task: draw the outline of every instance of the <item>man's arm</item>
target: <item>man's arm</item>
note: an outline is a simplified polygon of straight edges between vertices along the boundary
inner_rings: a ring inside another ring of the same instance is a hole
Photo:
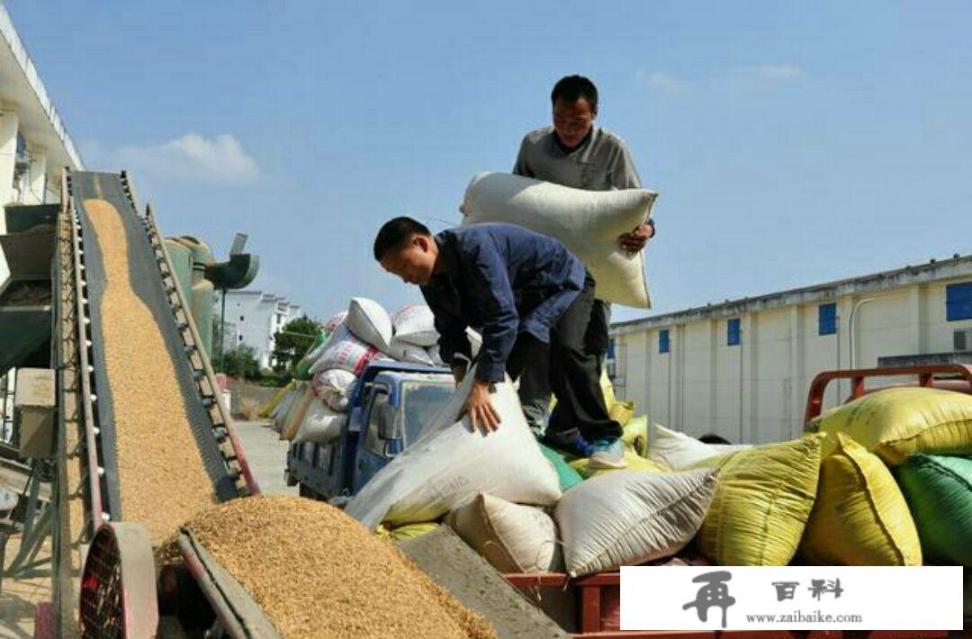
[[[505,264],[491,239],[481,238],[472,241],[467,256],[472,259],[477,281],[465,283],[478,289],[483,315],[482,343],[477,360],[476,371],[465,406],[473,428],[482,427],[487,433],[499,427],[500,417],[490,401],[490,384],[504,380],[506,364],[515,342],[519,320]]]
[[[477,286],[483,309],[482,345],[478,356],[476,378],[486,382],[500,382],[504,380],[507,360],[515,343],[519,321],[512,288],[508,277],[506,265],[493,243],[488,239],[477,243],[471,255],[478,281],[470,284]]]
[[[621,143],[618,155],[611,172],[611,181],[613,186],[618,189],[624,189],[641,188],[641,181],[628,148],[625,144]],[[649,218],[646,222],[635,228],[632,232],[622,235],[619,239],[622,247],[631,252],[636,252],[642,250],[647,242],[655,235],[654,221]]]
[[[432,293],[423,288],[421,292],[434,316],[434,325],[439,335],[438,342],[441,360],[452,368],[457,383],[461,382],[465,372],[466,363],[471,357],[471,350],[466,331],[468,324],[464,319],[448,311],[439,299]]]

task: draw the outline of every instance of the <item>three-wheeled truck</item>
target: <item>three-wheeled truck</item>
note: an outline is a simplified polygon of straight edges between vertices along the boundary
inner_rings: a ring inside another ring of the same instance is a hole
[[[378,361],[367,368],[352,394],[348,416],[337,439],[326,445],[307,443],[292,444],[287,457],[287,480],[300,485],[301,494],[342,505],[419,434],[423,422],[445,403],[455,387],[449,370]],[[677,636],[681,639],[715,639],[719,637],[774,639],[838,639],[856,637],[871,639],[922,639],[972,636],[972,584],[966,567],[965,590],[965,631],[696,631],[690,632],[620,631],[620,572],[614,571],[573,579],[562,573],[508,574],[503,576],[576,637],[586,639],[634,639]],[[824,393],[831,382],[844,378],[851,381],[849,401],[888,386],[867,386],[866,379],[893,378],[893,385],[914,385],[972,394],[972,367],[954,364],[832,371],[821,372],[811,383],[805,415],[806,424],[822,412]],[[678,559],[694,564],[698,558],[687,554]]]
[[[349,399],[348,411],[338,437],[325,444],[306,442],[292,443],[288,452],[285,475],[288,485],[299,485],[300,495],[327,501],[340,507],[383,467],[417,437],[423,424],[448,400],[456,387],[449,369],[377,360],[367,367],[356,383]]]

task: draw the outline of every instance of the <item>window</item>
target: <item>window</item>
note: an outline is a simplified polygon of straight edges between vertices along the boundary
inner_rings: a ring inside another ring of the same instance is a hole
[[[832,335],[837,333],[837,323],[836,302],[818,305],[818,335]]]
[[[658,338],[658,347],[659,353],[670,353],[670,336],[669,329],[663,329],[659,331]]]
[[[393,416],[389,415],[391,411],[388,403],[389,397],[387,393],[383,391],[377,391],[371,403],[371,410],[368,419],[368,423],[365,441],[365,447],[370,451],[378,455],[385,456],[385,442],[381,438],[379,434],[379,426]]]
[[[403,385],[403,407],[405,422],[405,431],[406,440],[403,445],[408,445],[418,439],[422,429],[450,399],[456,390],[452,384],[433,384],[408,382]]]
[[[741,344],[741,322],[739,318],[728,319],[727,326],[727,346],[733,346]]]
[[[615,340],[611,337],[608,344],[606,356],[606,359],[615,359]]]
[[[244,322],[245,320],[244,316],[241,315],[240,318],[240,322]]]
[[[965,282],[946,286],[946,317],[947,321],[954,321],[972,319],[972,282]]]

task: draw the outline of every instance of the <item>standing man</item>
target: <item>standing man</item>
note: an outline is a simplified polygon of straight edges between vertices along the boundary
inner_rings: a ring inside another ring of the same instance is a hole
[[[523,138],[513,173],[574,188],[597,191],[640,188],[641,182],[627,147],[621,139],[608,130],[595,125],[598,109],[598,93],[594,84],[584,76],[572,75],[560,79],[552,89],[553,125],[530,132]],[[551,390],[546,381],[549,373],[545,370],[548,358],[539,358],[522,372],[519,392],[525,415],[535,431],[543,431]],[[610,305],[602,300],[595,300],[595,312],[590,329],[590,343],[600,362],[607,351],[609,340]],[[654,234],[654,222],[650,220],[618,238],[620,246],[631,252],[640,251]],[[556,433],[548,433],[548,440],[557,445]]]
[[[433,236],[427,227],[409,217],[399,217],[386,222],[375,236],[374,256],[384,269],[411,284],[418,284],[434,315],[442,360],[451,366],[457,383],[463,379],[470,356],[467,326],[480,331],[482,339],[473,382],[464,407],[473,425],[488,432],[502,426],[490,399],[490,385],[504,380],[506,373],[516,380],[528,361],[548,357],[549,385],[558,401],[550,419],[550,429],[560,433],[576,432],[574,438],[560,437],[560,446],[572,454],[590,458],[591,467],[625,468],[621,426],[609,416],[600,387],[598,357],[588,342],[592,320],[602,312],[594,307],[594,281],[580,260],[556,239],[510,224],[480,224],[448,229]]]

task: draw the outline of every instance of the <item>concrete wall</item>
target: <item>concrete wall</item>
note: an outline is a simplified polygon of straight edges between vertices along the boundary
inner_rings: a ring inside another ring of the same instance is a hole
[[[951,352],[954,330],[972,328],[972,320],[946,321],[946,284],[972,281],[972,260],[960,274],[951,268],[951,276],[931,281],[925,278],[872,291],[855,290],[852,286],[835,287],[833,300],[837,305],[838,333],[821,336],[818,331],[818,306],[829,301],[825,296],[810,303],[795,296],[791,304],[762,304],[763,308],[741,308],[708,317],[700,312],[681,322],[675,313],[671,321],[660,320],[643,329],[627,326],[614,332],[619,395],[636,402],[639,412],[647,412],[652,420],[696,436],[712,432],[736,442],[761,443],[792,438],[801,434],[809,384],[823,370],[876,367],[881,356]],[[825,407],[833,406],[850,392],[849,382],[832,383],[825,396]],[[733,316],[741,319],[741,344],[727,346],[727,320]],[[670,353],[659,353],[659,332],[666,328],[670,333]],[[850,334],[851,311],[855,311],[853,353]]]

